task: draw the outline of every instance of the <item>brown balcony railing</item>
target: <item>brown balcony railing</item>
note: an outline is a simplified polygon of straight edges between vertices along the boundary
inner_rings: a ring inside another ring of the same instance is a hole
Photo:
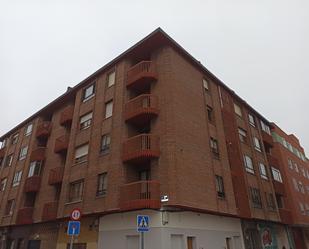
[[[154,63],[151,61],[143,61],[139,63],[130,68],[127,74],[127,87],[131,87],[135,88],[144,87],[149,84],[153,81],[157,80],[157,75]]]
[[[51,169],[49,172],[48,184],[52,185],[56,185],[62,183],[63,176],[64,172],[64,167],[58,167]]]
[[[121,210],[134,210],[147,208],[150,209],[158,209],[161,207],[160,198],[160,185],[158,181],[138,181],[140,182],[135,182],[123,185],[120,190],[120,206]]]
[[[16,221],[16,224],[21,225],[29,224],[33,223],[33,214],[34,208],[32,207],[25,207],[18,210]]]
[[[158,115],[159,111],[158,105],[159,105],[158,101],[158,97],[150,94],[143,94],[129,101],[125,106],[125,121],[130,122],[138,124],[143,124],[151,119],[155,116]]]
[[[38,192],[40,188],[41,181],[41,177],[39,176],[30,176],[32,177],[28,177],[25,182],[24,188],[24,192]]]
[[[62,153],[67,151],[69,142],[69,137],[68,135],[64,135],[60,137],[55,140],[55,144],[54,151],[56,153]]]
[[[264,131],[260,132],[262,133],[262,137],[263,141],[269,145],[269,146],[273,146],[274,142],[273,141],[272,135],[271,135]]]
[[[57,218],[58,204],[57,200],[52,202],[49,202],[44,204],[42,215],[42,220],[45,221],[53,220]]]
[[[46,147],[38,147],[32,151],[30,156],[30,160],[33,161],[43,161],[45,159],[45,155]]]
[[[279,209],[280,218],[282,222],[282,223],[287,224],[292,224],[293,222],[292,214],[290,210],[284,209]]]
[[[159,157],[160,153],[159,137],[155,135],[147,134],[142,134],[130,138],[126,141],[124,142],[123,147],[123,160],[124,162],[143,161],[145,160]]]
[[[51,122],[49,121],[41,121],[38,125],[36,132],[36,137],[39,138],[45,138],[49,136],[51,132]]]
[[[279,194],[283,196],[286,196],[285,188],[284,184],[275,180],[271,181],[273,182],[273,186],[274,186],[275,193]]]
[[[70,105],[66,107],[62,112],[60,116],[60,124],[63,125],[68,125],[72,122],[74,111],[74,106],[72,105]]]

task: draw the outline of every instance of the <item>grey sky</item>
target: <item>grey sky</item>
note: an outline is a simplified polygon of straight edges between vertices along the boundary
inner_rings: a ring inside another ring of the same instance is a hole
[[[244,0],[179,1],[174,0],[138,1],[102,1],[46,1],[0,1],[0,135],[4,133],[63,93],[68,85],[73,86],[158,27],[162,28],[197,59],[267,118],[278,123],[286,132],[295,133],[309,155],[308,109],[309,105],[308,89],[309,71],[309,4],[308,0],[272,1],[258,0],[254,1]]]

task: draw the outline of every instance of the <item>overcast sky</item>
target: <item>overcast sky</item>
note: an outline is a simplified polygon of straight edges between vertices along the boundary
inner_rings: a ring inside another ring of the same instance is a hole
[[[32,1],[0,0],[0,134],[3,134],[63,93],[68,86],[74,86],[82,80],[158,27],[162,28],[196,58],[250,104],[267,118],[275,122],[287,132],[296,134],[309,155],[309,95],[309,11],[309,1],[305,0],[266,0],[211,0],[191,1],[171,0],[142,1],[128,0],[98,1],[92,0],[84,1],[58,0]]]

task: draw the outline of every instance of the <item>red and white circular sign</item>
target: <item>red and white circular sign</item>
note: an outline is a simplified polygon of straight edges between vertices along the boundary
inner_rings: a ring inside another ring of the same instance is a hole
[[[77,221],[81,218],[81,213],[80,209],[76,208],[77,209],[73,209],[71,213],[71,219]]]

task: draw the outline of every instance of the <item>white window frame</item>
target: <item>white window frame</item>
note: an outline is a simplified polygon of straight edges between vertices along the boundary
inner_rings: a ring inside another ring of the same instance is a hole
[[[250,173],[255,174],[253,161],[251,157],[247,155],[244,155],[244,162],[246,171]]]
[[[113,100],[111,100],[105,103],[105,119],[112,117],[113,113],[113,104],[114,106]]]
[[[111,87],[111,86],[115,85],[116,79],[116,71],[114,71],[116,70],[112,71],[107,74],[107,87]]]
[[[28,146],[24,146],[20,149],[19,158],[20,161],[25,159],[27,156],[28,150]]]
[[[75,148],[75,163],[81,163],[87,161],[89,150],[89,144],[85,144],[81,145]]]
[[[282,178],[280,170],[272,166],[271,168],[272,174],[274,180],[281,183],[283,182],[282,179]]]
[[[255,121],[255,117],[251,114],[249,112],[248,116],[248,120],[250,125],[254,127],[256,127]]]
[[[83,102],[85,102],[95,96],[95,90],[96,86],[94,85],[97,83],[93,82],[92,84],[83,89],[82,98],[83,98]],[[92,89],[91,92],[88,93],[89,89]]]
[[[234,103],[234,112],[240,117],[242,117],[242,109],[241,108],[238,104]]]
[[[253,141],[255,150],[260,151],[258,152],[262,152],[260,140],[256,137],[253,137]]]
[[[22,172],[21,170],[16,172],[15,172],[12,184],[13,187],[18,186],[20,184],[22,176]]]
[[[85,114],[80,117],[80,121],[79,126],[80,124],[80,130],[83,130],[89,128],[91,125],[93,117],[93,112],[88,112],[90,113]]]
[[[32,133],[33,128],[33,124],[31,123],[27,125],[25,129],[25,134],[23,135],[28,136]]]
[[[204,77],[202,81],[203,85],[203,88],[208,91],[209,91],[209,83],[207,79],[205,78]]]
[[[39,176],[41,172],[41,162],[39,161],[32,161],[30,164],[28,174],[28,178],[34,176]],[[35,170],[36,172],[38,167],[38,173],[35,173]]]
[[[259,165],[260,174],[261,178],[266,179],[264,180],[268,180],[268,175],[267,170],[265,164],[264,164],[260,162]]]
[[[270,127],[261,120],[260,119],[261,128],[263,131],[270,135],[271,135]]]

